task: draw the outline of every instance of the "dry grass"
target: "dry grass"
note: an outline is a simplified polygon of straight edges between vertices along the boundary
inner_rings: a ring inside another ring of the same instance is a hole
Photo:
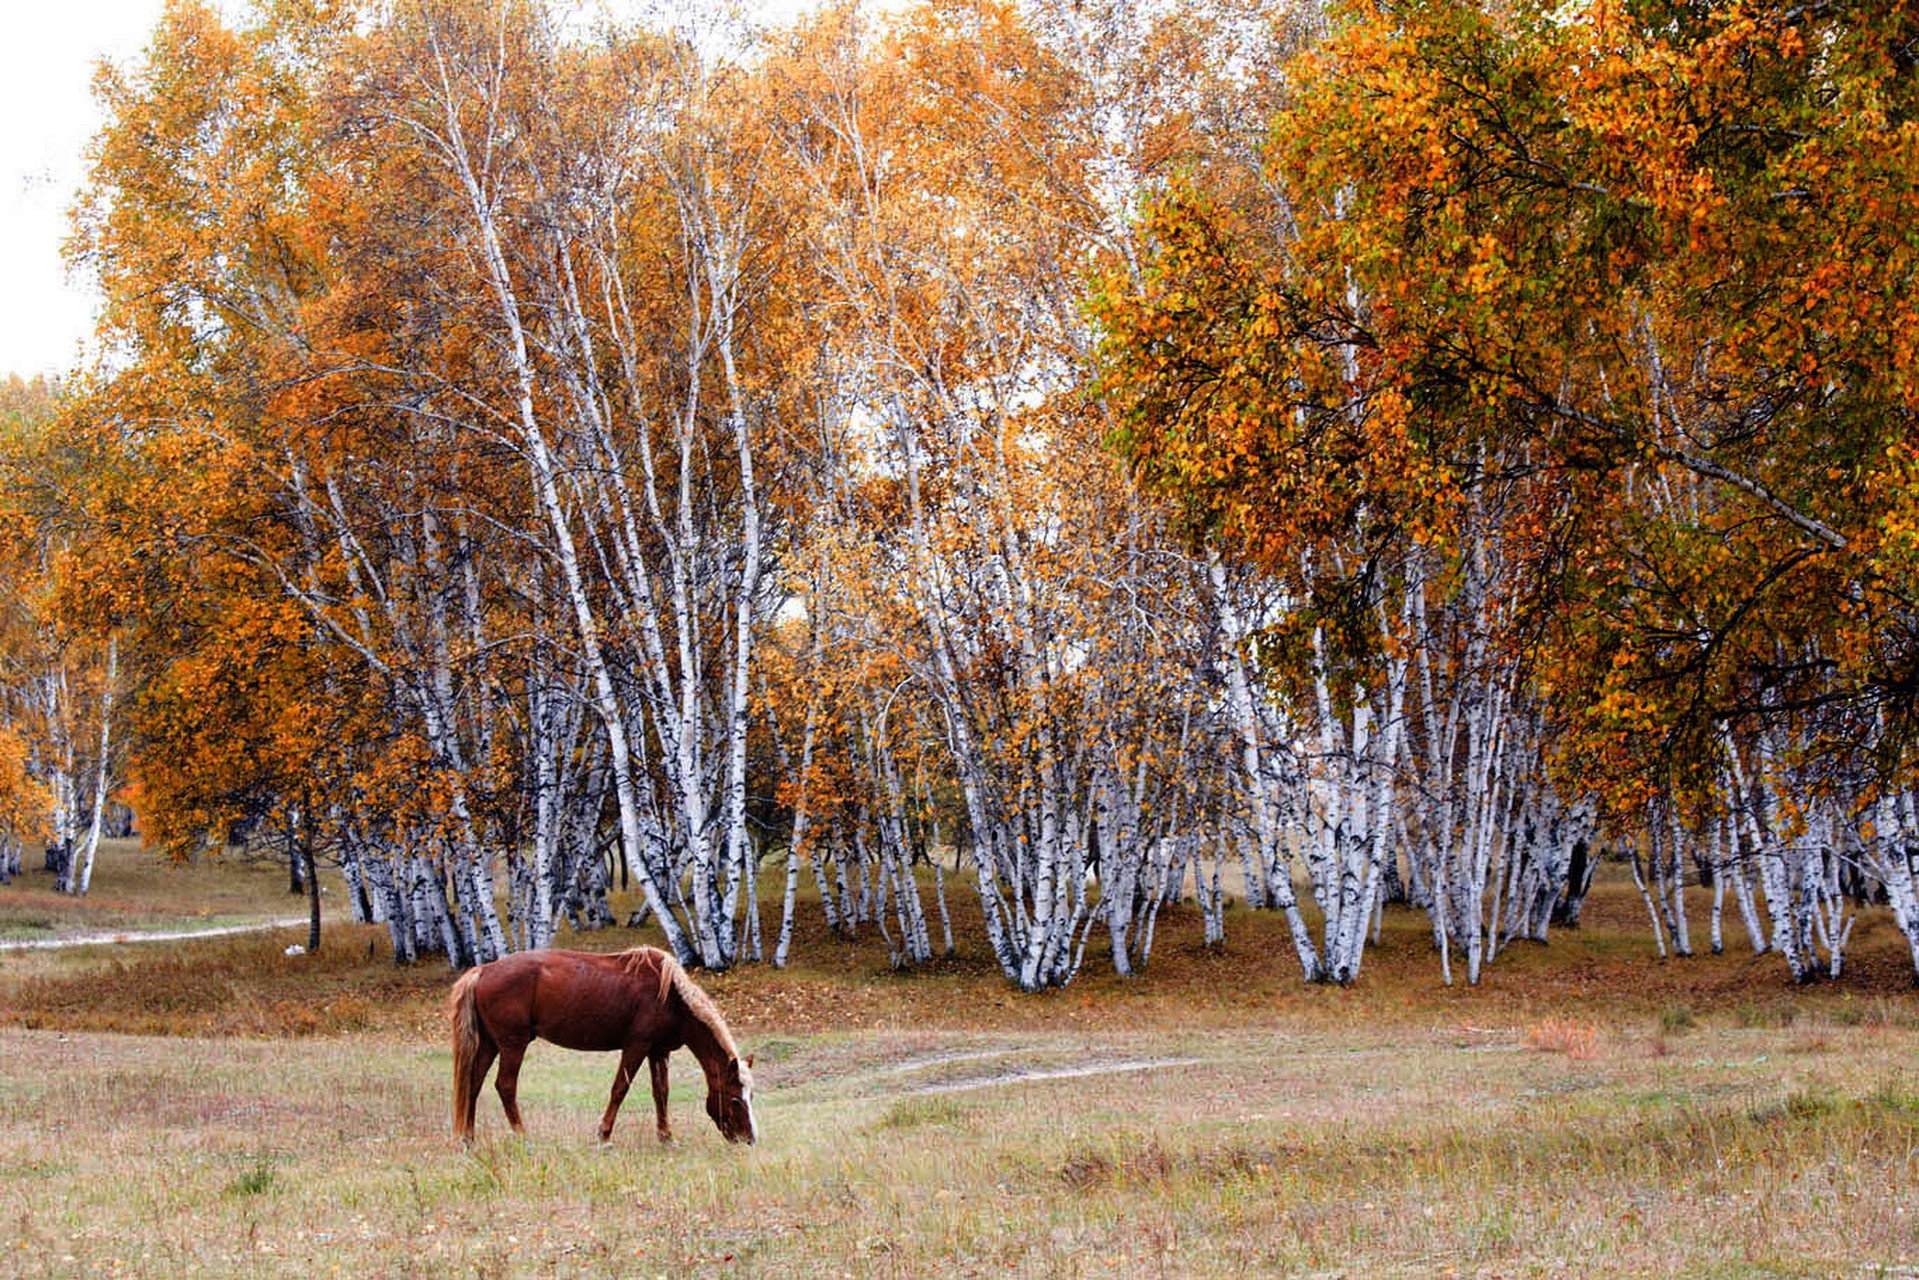
[[[1361,981],[1348,990],[1301,984],[1283,921],[1273,913],[1232,909],[1224,947],[1203,946],[1197,911],[1189,905],[1163,912],[1153,961],[1140,979],[1117,978],[1102,953],[1090,949],[1082,975],[1065,991],[1031,997],[1006,986],[979,938],[977,897],[949,881],[958,953],[914,971],[894,971],[876,932],[846,942],[824,929],[816,903],[802,901],[792,962],[784,971],[758,965],[701,978],[737,1028],[791,1034],[945,1028],[1112,1031],[1198,1029],[1358,1030],[1386,1026],[1516,1029],[1558,1020],[1610,1028],[1642,1045],[1654,1034],[1682,1044],[1695,1024],[1758,1027],[1890,1026],[1919,1031],[1909,952],[1883,908],[1865,918],[1856,930],[1844,981],[1794,990],[1777,956],[1754,956],[1734,926],[1725,955],[1661,960],[1653,954],[1641,904],[1629,881],[1613,880],[1594,890],[1580,931],[1556,931],[1551,945],[1516,944],[1487,966],[1480,987],[1441,985],[1424,914],[1392,908],[1379,946],[1369,949]],[[416,1035],[433,1026],[449,975],[436,960],[406,971],[388,964],[385,928],[344,924],[334,917],[338,894],[329,896],[322,951],[315,956],[285,957],[286,944],[305,941],[304,927],[146,948],[86,947],[52,952],[8,953],[0,963],[0,1026],[186,1035],[291,1035],[368,1031]],[[618,928],[582,935],[563,932],[557,945],[608,951],[661,940],[656,930]],[[207,867],[212,884],[226,876],[257,887],[255,870]],[[617,916],[637,904],[616,898]]]
[[[11,1087],[0,1107],[0,1176],[12,1220],[0,1234],[0,1270],[37,1274],[649,1275],[699,1269],[731,1274],[1018,1275],[1440,1274],[1847,1274],[1919,1260],[1919,1199],[1911,1169],[1919,1122],[1909,1034],[1843,1029],[1836,1052],[1811,1064],[1790,1060],[1782,1031],[1705,1027],[1687,1041],[1701,1056],[1652,1059],[1619,1044],[1586,1061],[1522,1051],[1518,1036],[1469,1042],[1407,1029],[1280,1035],[894,1033],[789,1037],[760,1044],[762,1146],[726,1148],[701,1114],[696,1072],[680,1060],[673,1149],[655,1146],[640,1097],[605,1151],[590,1140],[613,1059],[536,1048],[521,1081],[530,1135],[511,1139],[490,1096],[470,1154],[447,1136],[447,1056],[437,1045],[370,1035],[305,1041],[204,1041],[0,1031]],[[1179,1056],[1201,1059],[1184,1067],[915,1094],[928,1078],[993,1080],[1007,1069]]]
[[[381,1030],[423,1034],[434,1025],[450,977],[442,965],[398,969],[350,945],[363,930],[337,930],[333,945],[316,954],[289,958],[283,953],[289,939],[305,940],[305,927],[159,946],[78,948],[73,951],[9,954],[0,981],[0,1022],[31,1029],[94,1030],[150,1035],[251,1036],[285,1037]]]
[[[1599,1045],[1599,1029],[1590,1023],[1570,1019],[1549,1018],[1528,1028],[1526,1035],[1526,1043],[1535,1050],[1563,1054],[1570,1058],[1588,1060],[1597,1056]]]
[[[9,885],[0,886],[0,940],[36,940],[125,931],[173,932],[298,915],[306,910],[303,899],[288,893],[286,868],[240,855],[204,857],[182,864],[168,863],[132,840],[106,840],[99,851],[89,894],[81,899],[57,892],[39,857],[24,857],[22,874]]]
[[[1350,1275],[1863,1274],[1918,1265],[1919,1015],[1900,941],[1883,919],[1861,923],[1846,983],[1790,990],[1777,960],[1744,950],[1665,963],[1654,959],[1632,887],[1606,884],[1589,905],[1587,929],[1500,956],[1479,989],[1441,987],[1421,918],[1395,911],[1359,985],[1347,991],[1300,986],[1279,920],[1235,909],[1225,949],[1203,948],[1191,909],[1169,914],[1147,978],[1119,981],[1096,955],[1074,987],[1041,997],[1013,992],[974,948],[913,975],[892,972],[876,939],[834,940],[806,913],[792,967],[703,976],[756,1061],[763,1145],[728,1149],[705,1120],[692,1063],[676,1058],[675,1148],[654,1145],[644,1088],[632,1096],[611,1150],[591,1144],[614,1059],[536,1047],[521,1080],[530,1136],[512,1140],[489,1094],[472,1153],[448,1137],[448,1065],[439,1010],[450,975],[436,964],[401,972],[386,962],[383,930],[329,924],[319,955],[284,957],[299,931],[148,947],[8,955],[0,964],[0,1274],[523,1275],[755,1274],[1152,1276],[1343,1272]],[[652,938],[617,930],[562,942],[610,950]],[[958,892],[956,931],[974,936]]]

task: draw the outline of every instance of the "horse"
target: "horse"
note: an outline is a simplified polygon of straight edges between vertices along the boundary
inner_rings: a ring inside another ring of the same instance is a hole
[[[500,1062],[495,1086],[513,1132],[524,1133],[517,1101],[517,1077],[526,1048],[536,1037],[576,1051],[620,1051],[621,1059],[598,1131],[601,1144],[608,1143],[622,1101],[643,1060],[650,1066],[659,1141],[672,1142],[667,1110],[669,1053],[684,1045],[697,1057],[707,1080],[706,1112],[728,1142],[756,1143],[757,1131],[752,1105],[751,1057],[742,1059],[716,1006],[671,955],[649,946],[614,954],[543,950],[515,953],[468,971],[454,984],[448,1000],[453,1049],[453,1132],[468,1146],[473,1140],[477,1097],[496,1055]]]

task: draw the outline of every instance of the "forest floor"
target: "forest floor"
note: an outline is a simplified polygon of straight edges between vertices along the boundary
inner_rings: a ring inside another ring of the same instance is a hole
[[[657,1145],[644,1088],[634,1091],[608,1149],[591,1140],[615,1059],[536,1046],[520,1078],[528,1136],[511,1137],[489,1088],[471,1152],[451,1139],[443,966],[392,967],[381,929],[328,923],[319,955],[284,956],[304,928],[164,945],[7,954],[0,975],[0,1275],[982,1275],[1919,1275],[1919,1004],[1899,937],[1879,912],[1861,921],[1847,980],[1793,990],[1777,957],[1755,956],[1733,929],[1724,955],[1659,961],[1632,885],[1609,878],[1593,895],[1584,928],[1500,955],[1477,989],[1443,987],[1421,916],[1394,910],[1358,984],[1346,990],[1302,986],[1279,920],[1235,908],[1224,949],[1203,948],[1191,907],[1168,914],[1147,975],[1120,981],[1095,953],[1073,986],[1044,996],[1018,994],[977,951],[977,906],[952,897],[961,954],[913,975],[892,972],[877,938],[837,941],[803,914],[792,966],[702,976],[755,1062],[761,1145],[729,1148],[704,1117],[697,1068],[676,1056],[675,1146]],[[612,950],[655,938],[618,928],[561,942]]]

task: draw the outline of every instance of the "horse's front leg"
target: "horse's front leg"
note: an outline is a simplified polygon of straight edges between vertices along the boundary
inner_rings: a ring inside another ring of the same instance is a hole
[[[659,1140],[663,1143],[670,1143],[672,1139],[667,1107],[668,1093],[668,1057],[664,1052],[650,1057],[649,1062],[653,1097],[656,1110],[656,1123]]]
[[[599,1139],[602,1144],[609,1142],[618,1111],[644,1056],[643,1050],[636,1046],[628,1046],[622,1053],[621,1061],[611,1088],[609,1102],[599,1127]]]

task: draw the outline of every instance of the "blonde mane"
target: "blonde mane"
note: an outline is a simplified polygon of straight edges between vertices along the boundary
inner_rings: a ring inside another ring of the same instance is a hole
[[[692,979],[671,954],[657,948],[642,946],[619,954],[629,973],[639,974],[648,963],[657,963],[659,976],[659,998],[664,1003],[670,989],[677,993],[690,1014],[708,1028],[723,1051],[731,1059],[738,1060],[740,1055],[721,1014],[708,995]]]

